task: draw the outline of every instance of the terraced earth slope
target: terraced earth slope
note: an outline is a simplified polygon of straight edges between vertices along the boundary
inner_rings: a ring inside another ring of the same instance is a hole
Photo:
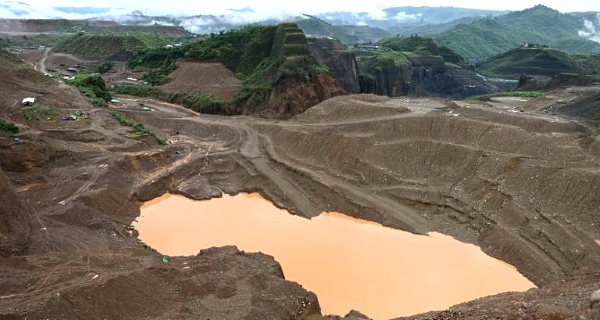
[[[488,102],[454,102],[430,99],[387,98],[370,95],[339,96],[325,101],[289,121],[201,115],[172,104],[121,96],[122,105],[94,109],[75,91],[4,58],[0,70],[6,82],[0,116],[19,125],[18,143],[12,134],[0,132],[0,314],[7,319],[67,318],[106,319],[172,319],[177,318],[264,319],[336,319],[321,314],[317,297],[297,284],[286,281],[277,262],[264,254],[238,252],[235,248],[214,248],[192,257],[173,257],[165,264],[161,254],[143,246],[128,227],[139,214],[141,203],[170,191],[201,200],[223,194],[255,191],[297,215],[312,217],[323,211],[336,211],[417,233],[438,231],[480,246],[487,253],[511,263],[540,287],[523,294],[505,294],[458,306],[446,312],[417,316],[413,319],[481,319],[483,315],[512,314],[527,318],[567,319],[581,314],[592,320],[600,311],[588,309],[590,293],[598,288],[600,257],[600,222],[597,210],[600,206],[600,142],[596,124],[580,121],[573,110],[595,104],[598,86],[555,90],[536,100],[495,98]],[[161,146],[153,137],[137,137],[110,115],[116,111],[171,142]],[[36,95],[43,118],[18,103],[23,95]],[[76,121],[62,122],[59,117],[75,108],[87,116]],[[363,319],[359,312],[352,312],[345,319]]]

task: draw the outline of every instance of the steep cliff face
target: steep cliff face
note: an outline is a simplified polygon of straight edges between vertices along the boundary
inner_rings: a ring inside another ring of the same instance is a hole
[[[267,115],[272,114],[272,118],[283,119],[287,119],[295,115],[302,113],[311,107],[323,101],[336,96],[346,94],[337,81],[328,74],[312,72],[306,74],[288,78],[281,81],[270,96],[268,104]]]
[[[343,82],[345,91],[350,94],[360,92],[360,86],[358,78],[358,66],[354,54],[343,46],[341,43],[335,40],[326,38],[320,38],[309,42],[309,47],[311,54],[319,64],[326,65],[329,69],[332,76],[339,81]]]
[[[464,59],[447,47],[440,47],[430,38],[412,36],[410,37],[399,37],[382,39],[378,44],[364,47],[358,46],[355,52],[358,61],[361,92],[392,96],[426,96],[459,99],[467,96],[501,91],[497,86],[475,73]]]
[[[469,96],[501,91],[498,87],[481,77],[472,70],[455,66],[451,68],[447,66],[442,58],[433,56],[425,57],[410,57],[404,63],[376,56],[362,62],[360,66],[360,89],[362,93],[373,93],[378,95],[395,96],[424,96],[460,99]]]

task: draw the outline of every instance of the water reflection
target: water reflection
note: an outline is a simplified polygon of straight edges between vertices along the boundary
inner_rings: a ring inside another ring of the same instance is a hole
[[[208,201],[194,201],[181,196],[167,195],[146,203],[136,225],[142,240],[163,254],[172,255],[196,255],[200,249],[216,246],[235,245],[246,252],[262,252],[273,256],[282,266],[286,279],[295,281],[317,294],[324,314],[344,314],[355,308],[375,319],[385,319],[447,308],[452,305],[480,297],[507,291],[523,291],[535,286],[509,265],[486,255],[476,246],[463,243],[439,233],[421,236],[384,227],[376,223],[355,219],[339,213],[324,213],[310,220],[291,215],[256,194],[241,194]]]

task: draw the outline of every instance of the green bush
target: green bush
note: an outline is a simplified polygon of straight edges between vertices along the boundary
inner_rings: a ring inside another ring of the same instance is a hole
[[[171,66],[173,67],[169,67],[163,68],[150,70],[149,72],[142,76],[141,80],[145,81],[151,84],[152,85],[160,85],[168,83],[171,80],[168,78],[168,74],[175,70],[175,66]]]
[[[222,100],[207,93],[201,95],[181,92],[173,93],[167,93],[153,87],[145,86],[119,86],[113,90],[118,93],[143,97],[152,97],[171,103],[175,103],[197,112],[204,113],[222,115],[236,115],[241,113],[241,110],[237,110],[234,106],[234,102]]]
[[[104,62],[96,67],[96,71],[101,74],[105,74],[106,73],[113,68],[113,63],[109,62]]]
[[[19,132],[19,128],[13,123],[0,118],[0,129],[5,131],[11,133],[15,134]]]
[[[108,102],[112,99],[112,97],[108,89],[104,80],[101,76],[97,75],[85,74],[78,74],[70,83],[78,88],[81,93],[88,97],[92,99],[92,104],[99,106],[106,106]]]
[[[313,64],[312,66],[311,64],[310,70],[315,72],[318,73],[329,73],[329,67],[323,64]]]

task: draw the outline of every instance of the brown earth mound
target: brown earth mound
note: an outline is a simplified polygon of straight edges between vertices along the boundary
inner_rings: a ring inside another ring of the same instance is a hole
[[[143,246],[128,227],[139,214],[141,203],[170,191],[201,200],[221,194],[257,191],[280,207],[309,218],[323,211],[338,211],[417,233],[438,231],[475,244],[488,253],[514,265],[541,288],[522,294],[505,294],[462,305],[445,313],[417,316],[413,319],[512,318],[563,319],[594,314],[587,309],[590,290],[598,288],[597,267],[600,263],[600,222],[597,211],[600,206],[600,141],[594,129],[576,121],[535,111],[511,112],[513,108],[537,111],[555,97],[581,99],[598,89],[557,92],[543,100],[512,101],[510,106],[422,99],[390,99],[366,95],[339,97],[326,101],[298,118],[287,121],[201,115],[171,104],[122,97],[123,105],[109,109],[89,109],[90,119],[70,127],[63,123],[45,124],[44,119],[28,119],[19,115],[19,97],[36,93],[42,103],[71,103],[85,109],[81,95],[34,71],[6,61],[0,64],[1,94],[0,115],[14,119],[22,129],[18,144],[6,133],[0,133],[0,237],[0,247],[9,255],[0,260],[0,317],[12,319],[325,319],[320,313],[317,296],[284,279],[278,264],[269,256],[242,253],[230,247],[209,249],[194,257],[173,257],[164,262],[161,254]],[[110,110],[123,113],[171,142],[162,147],[151,136],[135,139],[108,114]],[[363,319],[359,312],[352,312],[346,319]],[[153,111],[142,111],[141,102]]]
[[[227,100],[231,99],[240,91],[241,85],[241,81],[237,79],[233,73],[220,63],[213,63],[185,60],[179,60],[176,64],[178,68],[172,73],[169,76],[172,80],[160,88],[167,92],[182,92],[198,94],[209,94],[216,97]]]

